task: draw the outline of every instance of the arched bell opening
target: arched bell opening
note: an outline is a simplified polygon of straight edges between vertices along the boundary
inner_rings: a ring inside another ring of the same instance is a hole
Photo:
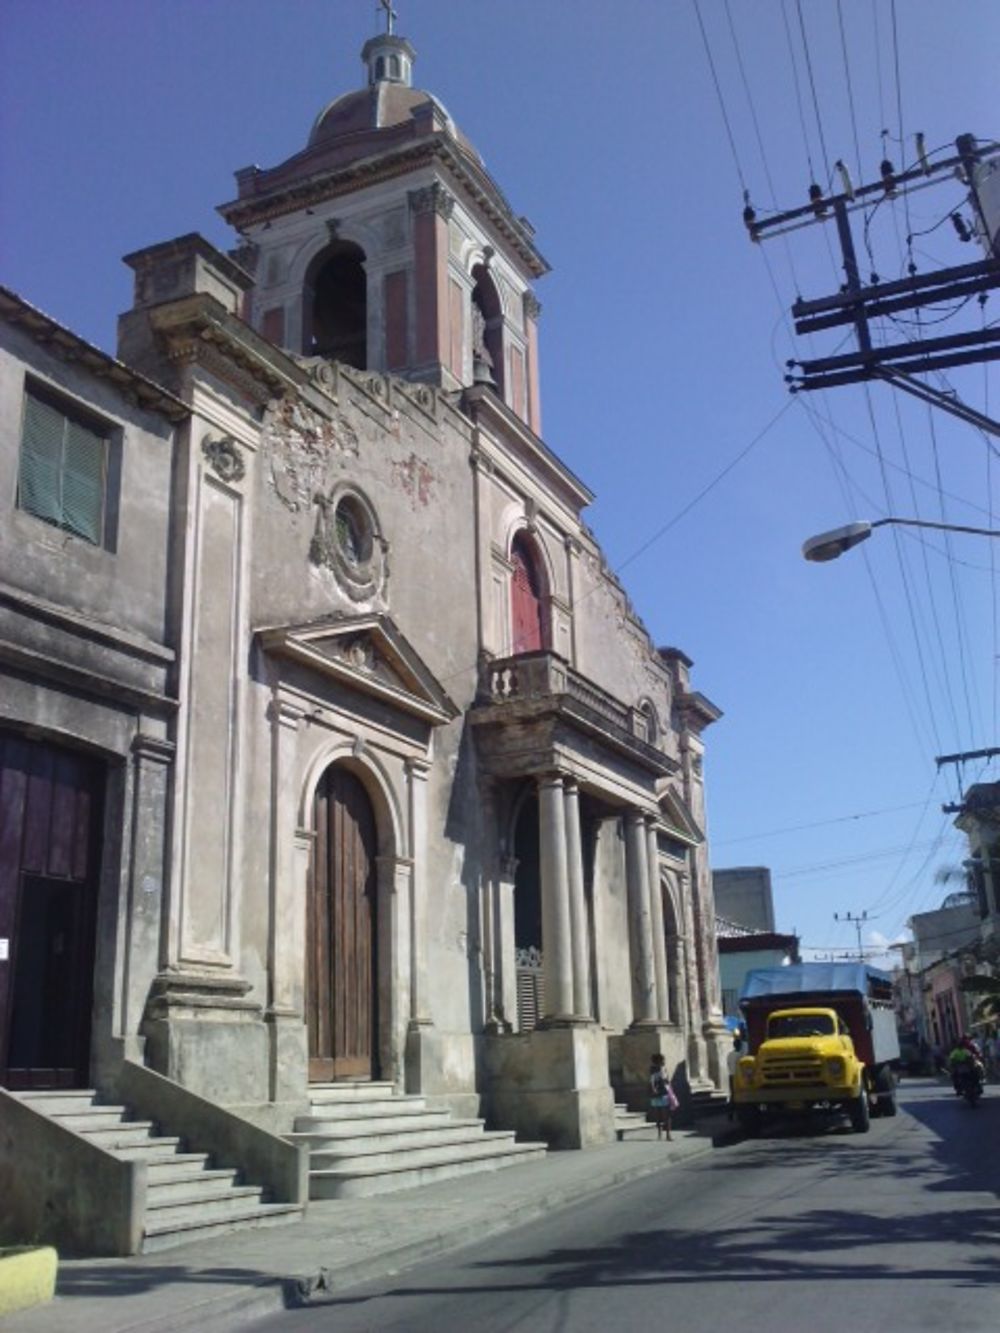
[[[471,270],[474,283],[471,299],[472,305],[472,360],[474,384],[485,384],[495,389],[500,397],[504,396],[503,312],[498,290],[485,264],[478,264]]]
[[[367,277],[364,251],[357,244],[337,240],[314,259],[307,272],[303,304],[303,350],[305,355],[323,356],[362,370],[367,368]]]

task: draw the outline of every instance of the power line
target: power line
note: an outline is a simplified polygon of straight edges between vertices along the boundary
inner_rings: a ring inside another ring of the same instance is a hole
[[[748,192],[728,115],[722,93],[706,30],[704,25],[698,0],[692,0],[710,69],[718,101],[736,170],[744,198],[748,198]]]
[[[839,30],[843,60],[854,146],[859,179],[863,176],[862,163],[852,84],[845,31],[842,0],[837,0],[837,10]]]
[[[818,97],[813,72],[809,45],[806,32],[801,0],[796,0],[797,11],[807,72],[810,86],[825,175],[824,184],[829,184],[830,164],[830,158],[827,149],[823,130]]]
[[[723,840],[713,839],[713,847],[727,846],[749,841],[803,831],[871,818],[921,807],[926,809],[930,796],[926,801],[911,803],[834,817],[828,819],[783,827]]]

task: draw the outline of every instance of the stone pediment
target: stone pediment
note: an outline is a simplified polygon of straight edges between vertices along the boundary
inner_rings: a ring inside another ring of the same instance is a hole
[[[660,794],[658,801],[660,809],[660,819],[665,832],[679,842],[692,846],[699,845],[705,841],[705,836],[683,798],[675,791],[669,789]]]
[[[374,613],[351,616],[331,616],[306,623],[271,627],[257,631],[257,638],[268,655],[293,661],[436,725],[448,722],[460,712],[429,668],[388,616]]]

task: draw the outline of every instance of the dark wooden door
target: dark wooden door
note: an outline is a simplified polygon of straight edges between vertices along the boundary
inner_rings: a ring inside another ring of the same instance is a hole
[[[104,768],[87,757],[0,731],[0,1083],[9,1088],[75,1087],[87,1082],[92,1000],[100,819],[104,781]]]
[[[348,771],[332,766],[324,775],[317,790],[314,809],[315,844],[310,875],[307,935],[307,1013],[310,1081],[320,1081],[348,1077],[377,1077],[377,996],[376,827],[373,808],[361,782]]]

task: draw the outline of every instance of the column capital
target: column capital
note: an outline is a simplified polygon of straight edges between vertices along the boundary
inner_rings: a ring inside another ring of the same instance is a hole
[[[539,788],[547,787],[562,786],[566,779],[566,775],[558,770],[543,772],[535,775],[537,784]]]
[[[306,715],[304,708],[279,697],[275,697],[269,703],[267,713],[268,719],[281,727],[291,730],[297,730]]]
[[[432,765],[431,761],[422,757],[410,757],[405,759],[404,764],[405,771],[412,780],[426,781],[429,777]]]
[[[436,213],[447,220],[451,217],[456,203],[455,197],[440,182],[436,181],[425,187],[408,192],[409,207],[414,214]]]
[[[168,765],[174,761],[176,747],[173,742],[144,733],[140,732],[134,736],[130,747],[133,755],[138,759]]]

